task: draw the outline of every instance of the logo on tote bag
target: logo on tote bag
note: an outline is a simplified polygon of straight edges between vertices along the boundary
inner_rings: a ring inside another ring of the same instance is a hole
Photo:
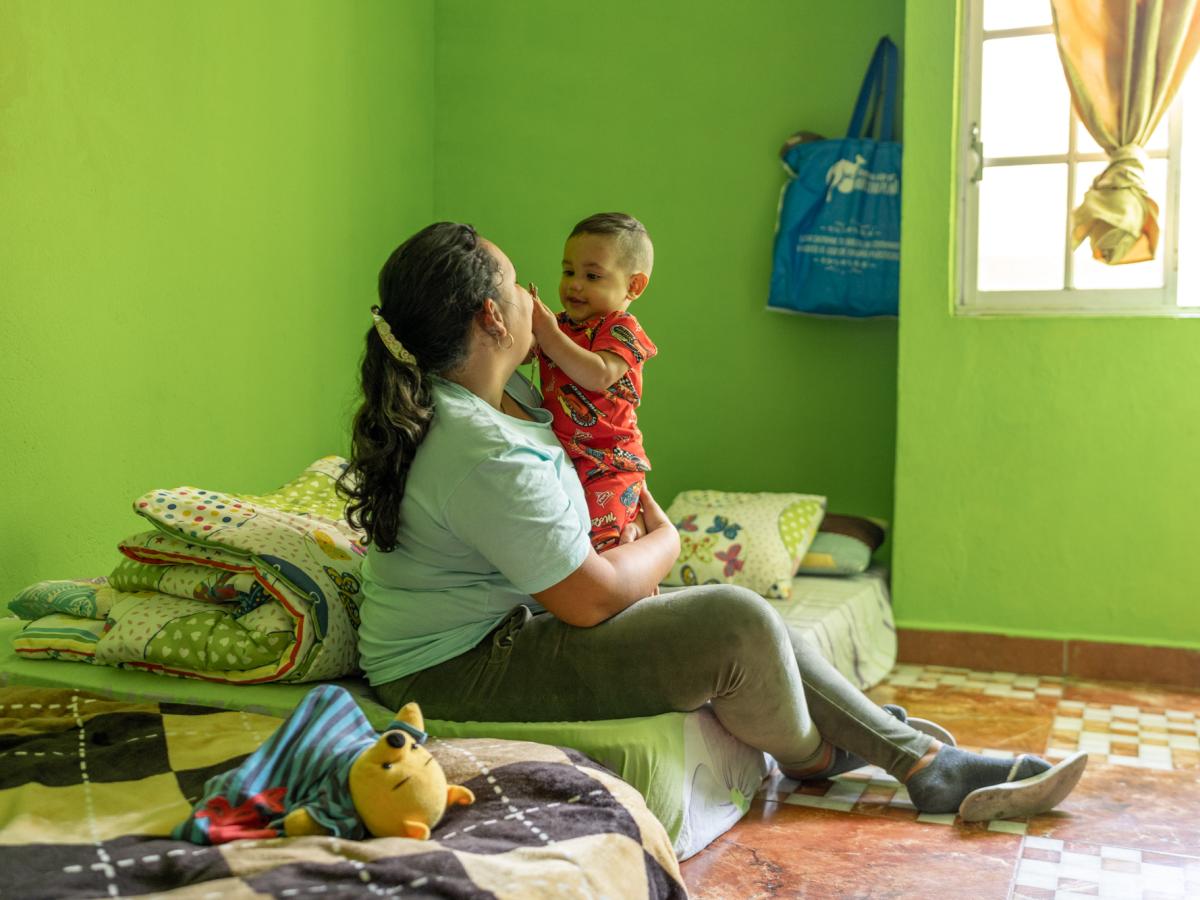
[[[900,186],[898,174],[892,173],[873,173],[865,168],[867,160],[860,154],[856,154],[854,162],[847,159],[840,159],[827,169],[826,180],[828,187],[826,195],[826,203],[830,200],[835,189],[840,193],[848,194],[856,190],[871,194],[898,195]]]
[[[788,180],[781,193],[774,245],[768,307],[792,312],[855,317],[894,316],[898,313],[900,234],[901,146],[893,140],[898,73],[898,50],[886,36],[879,40],[865,76],[845,139],[823,139],[809,132],[798,132],[786,141],[781,153]]]

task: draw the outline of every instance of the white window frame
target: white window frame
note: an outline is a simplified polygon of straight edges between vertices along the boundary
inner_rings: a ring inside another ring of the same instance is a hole
[[[981,109],[983,42],[983,0],[964,0],[964,8],[958,152],[957,206],[958,276],[954,313],[963,316],[1158,316],[1187,318],[1200,316],[1200,307],[1180,306],[1177,301],[1180,170],[1182,127],[1182,91],[1168,111],[1168,150],[1147,151],[1150,158],[1168,159],[1168,197],[1155,199],[1161,204],[1166,222],[1156,251],[1163,257],[1163,286],[1158,288],[1088,289],[1066,287],[1052,290],[986,291],[978,290],[978,248],[979,180],[989,167],[1068,162],[1068,175],[1063,227],[1068,230],[1065,252],[1064,285],[1070,285],[1074,262],[1069,227],[1076,173],[1075,162],[1107,161],[1106,154],[1077,152],[1077,134],[1083,127],[1072,107],[1067,154],[989,158],[977,139]],[[1052,25],[987,31],[988,39],[1053,34]]]

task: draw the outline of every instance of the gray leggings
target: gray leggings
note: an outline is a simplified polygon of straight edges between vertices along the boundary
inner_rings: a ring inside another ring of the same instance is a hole
[[[462,721],[577,721],[649,716],[671,711],[691,711],[708,702],[725,728],[744,742],[773,755],[785,773],[810,771],[823,754],[822,740],[857,755],[902,779],[930,746],[930,739],[877,707],[784,622],[773,607],[756,593],[735,586],[707,584],[644,599],[591,629],[569,626],[547,613],[536,615],[519,605],[477,646],[452,659],[374,689],[382,702],[394,710],[414,699],[428,718]]]

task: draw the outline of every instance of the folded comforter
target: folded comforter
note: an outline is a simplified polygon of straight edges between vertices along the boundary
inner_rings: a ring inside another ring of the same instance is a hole
[[[91,579],[41,582],[20,592],[8,605],[15,614],[31,621],[14,637],[14,648],[22,657],[65,659],[234,683],[301,682],[341,677],[358,672],[355,632],[358,623],[359,569],[365,551],[360,534],[348,525],[335,485],[347,462],[332,455],[316,461],[293,480],[272,493],[258,496],[186,487],[151,491],[134,501],[134,510],[154,526],[119,543],[122,561],[108,576]]]

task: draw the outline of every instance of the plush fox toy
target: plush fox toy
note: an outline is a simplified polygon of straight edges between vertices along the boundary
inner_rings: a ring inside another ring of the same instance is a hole
[[[171,836],[203,844],[215,844],[242,838],[329,834],[352,839],[397,836],[427,839],[448,805],[474,803],[474,795],[466,786],[448,785],[442,768],[424,746],[427,738],[420,709],[415,703],[406,704],[382,736],[375,732],[349,693],[339,686],[323,685],[312,690],[272,736],[236,769],[209,779],[191,817],[174,829]]]

